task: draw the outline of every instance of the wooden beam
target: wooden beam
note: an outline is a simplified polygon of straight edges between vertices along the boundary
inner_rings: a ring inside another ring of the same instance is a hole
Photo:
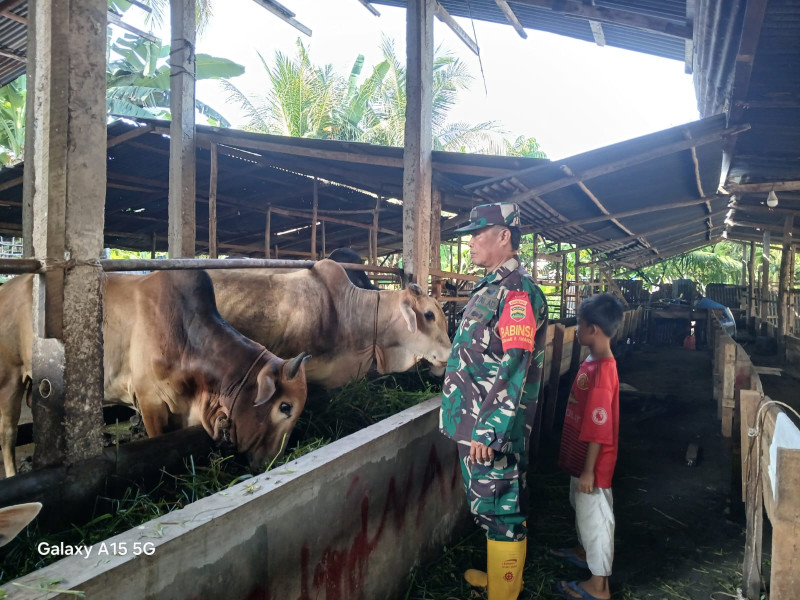
[[[375,16],[380,17],[380,14],[378,10],[373,6],[372,5],[368,0],[357,0]]]
[[[495,3],[504,15],[506,19],[523,39],[527,39],[527,34],[513,11],[506,0],[495,0]]]
[[[427,289],[430,264],[430,235],[432,166],[432,98],[433,76],[433,16],[437,9],[433,0],[408,0],[406,13],[407,27],[406,53],[407,75],[406,83],[407,93],[403,163],[403,261],[405,273],[411,281]]]
[[[758,193],[762,192],[767,193],[771,191],[779,192],[784,191],[800,191],[800,180],[787,180],[783,181],[750,183],[740,183],[730,182],[725,185],[725,190],[733,194],[738,193],[742,194],[749,193]]]
[[[783,231],[781,260],[779,272],[779,279],[777,335],[779,354],[782,360],[786,360],[785,337],[789,334],[790,324],[793,320],[793,316],[789,310],[789,299],[794,273],[790,271],[793,249],[792,245],[793,239],[793,225],[794,217],[790,215],[785,217]]]
[[[593,36],[595,42],[598,46],[603,47],[606,45],[604,34],[601,23],[590,19],[589,23]]]
[[[571,177],[561,178],[535,187],[510,197],[503,201],[520,203],[572,185],[628,168],[677,152],[685,150],[693,146],[700,146],[717,141],[727,136],[733,136],[748,130],[750,125],[741,125],[720,131],[710,133],[692,140],[682,140],[601,165],[586,170]],[[476,188],[506,178],[501,177],[477,182],[464,187],[466,188]],[[518,176],[542,167],[538,166],[518,172]]]
[[[668,226],[615,239],[604,240],[588,245],[578,247],[577,250],[597,249],[610,244],[620,244],[650,235],[655,235],[683,227],[694,222],[706,220],[709,216],[716,217],[724,215],[728,211],[721,211],[712,215],[708,215],[698,218],[688,220]],[[569,251],[558,251],[554,254],[563,254]]]
[[[664,18],[648,16],[633,12],[590,5],[585,4],[579,0],[512,0],[517,4],[548,10],[561,15],[586,19],[604,23],[634,28],[654,33],[685,39],[693,39],[692,31],[689,27]]]
[[[444,8],[437,0],[432,0],[434,8],[435,15],[441,22],[445,23],[462,42],[477,56],[479,56],[480,52],[478,45]]]
[[[746,227],[779,233],[784,233],[785,229],[784,226],[769,224],[771,223],[762,223],[754,221],[728,219],[727,223],[732,226]],[[792,230],[793,235],[800,235],[800,230]],[[787,215],[787,218],[791,218],[792,215]]]
[[[364,223],[348,220],[326,215],[318,215],[318,221],[326,221],[359,228],[368,229],[372,229],[372,224],[368,223]],[[312,214],[304,211],[292,210],[274,206],[270,206],[271,213],[287,216],[309,219],[312,217]],[[391,235],[401,235],[396,231],[381,227],[377,231]]]
[[[317,255],[317,246],[316,242],[317,232],[318,210],[318,182],[315,177],[313,185],[312,200],[311,232],[311,253],[315,258]]]
[[[11,11],[27,0],[5,0],[0,3],[0,15],[14,21],[27,25],[28,23],[28,19],[17,14]],[[29,14],[33,11],[29,8]]]
[[[208,205],[209,219],[208,239],[209,249],[209,258],[218,258],[217,241],[217,186],[218,174],[217,145],[211,145],[211,155],[210,176]]]
[[[252,0],[257,4],[261,6],[268,11],[272,13],[282,20],[295,28],[304,34],[310,37],[312,36],[312,30],[295,19],[295,14],[287,8],[275,0]]]
[[[107,139],[107,148],[112,148],[120,144],[124,143],[148,133],[152,132],[154,128],[152,125],[145,125],[147,126],[137,127],[129,131],[114,137]]]
[[[600,201],[583,182],[579,182],[578,186],[599,210],[605,215],[610,215],[609,211],[606,209]],[[616,218],[609,216],[609,220],[626,234],[633,235],[632,231],[620,223]],[[570,168],[566,165],[562,165],[562,169],[567,176],[574,177],[574,174]]]
[[[751,204],[744,204],[737,201],[736,200],[728,205],[737,211],[776,215],[776,214],[789,215],[800,215],[800,209],[777,207],[772,208],[763,205]]]
[[[111,10],[108,10],[108,22],[132,33],[155,44],[160,44],[162,40],[152,34],[137,28],[124,22],[121,17]]]
[[[14,60],[26,64],[28,59],[24,56],[13,53],[8,50],[4,50],[0,49],[0,56]]]
[[[172,40],[170,56],[170,98],[171,122],[169,130],[170,140],[169,175],[169,258],[195,258],[196,226],[195,200],[196,196],[195,101],[195,75],[196,13],[195,0],[172,0],[170,4]]]

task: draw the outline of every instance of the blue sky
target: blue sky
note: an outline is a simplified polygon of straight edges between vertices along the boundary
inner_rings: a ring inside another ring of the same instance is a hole
[[[466,61],[475,79],[469,91],[462,94],[450,120],[471,122],[498,121],[510,140],[519,135],[534,136],[550,158],[561,158],[698,119],[691,76],[684,73],[684,63],[528,30],[528,40],[522,40],[511,27],[475,21],[474,25],[485,76],[485,89],[478,60],[444,24],[435,20],[435,43]],[[281,0],[314,34],[309,38],[250,0],[216,0],[214,19],[198,40],[198,52],[227,57],[247,67],[244,75],[232,81],[245,92],[259,94],[267,89],[267,78],[256,52],[269,62],[277,49],[292,54],[298,36],[310,50],[312,62],[333,64],[338,73],[348,74],[357,54],[365,54],[365,74],[381,59],[379,45],[383,33],[394,39],[399,56],[405,53],[405,10],[377,5],[381,17],[372,16],[357,0]],[[217,109],[236,126],[244,123],[242,114],[216,82],[198,82],[197,97]],[[465,31],[473,32],[473,23],[466,19],[458,19]],[[125,19],[135,23],[135,7]]]

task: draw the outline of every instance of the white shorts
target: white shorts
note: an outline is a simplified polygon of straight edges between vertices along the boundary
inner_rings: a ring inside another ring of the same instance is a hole
[[[570,477],[570,503],[576,513],[576,527],[579,544],[585,549],[588,566],[592,574],[596,576],[610,576],[613,561],[615,520],[613,512],[613,497],[611,488],[595,488],[591,494],[581,493],[578,486],[578,478]]]

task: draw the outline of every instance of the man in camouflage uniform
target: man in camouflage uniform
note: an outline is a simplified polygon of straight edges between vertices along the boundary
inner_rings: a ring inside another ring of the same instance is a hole
[[[471,211],[469,224],[456,232],[471,232],[470,250],[473,263],[486,268],[487,275],[476,284],[455,337],[445,373],[439,426],[443,434],[457,442],[469,508],[476,522],[487,531],[487,571],[467,570],[465,577],[473,586],[488,586],[488,600],[516,600],[521,589],[526,547],[528,441],[532,430],[541,379],[547,324],[547,307],[543,294],[519,260],[519,209],[515,203],[498,203],[478,206]]]

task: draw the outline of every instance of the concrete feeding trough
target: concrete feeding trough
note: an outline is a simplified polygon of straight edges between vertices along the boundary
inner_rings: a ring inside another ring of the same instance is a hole
[[[3,586],[12,598],[72,598],[61,590],[82,591],[87,598],[113,598],[117,600],[226,598],[231,599],[349,599],[394,597],[404,584],[411,568],[446,544],[466,515],[466,510],[455,445],[438,433],[438,396],[298,459],[114,537]]]

